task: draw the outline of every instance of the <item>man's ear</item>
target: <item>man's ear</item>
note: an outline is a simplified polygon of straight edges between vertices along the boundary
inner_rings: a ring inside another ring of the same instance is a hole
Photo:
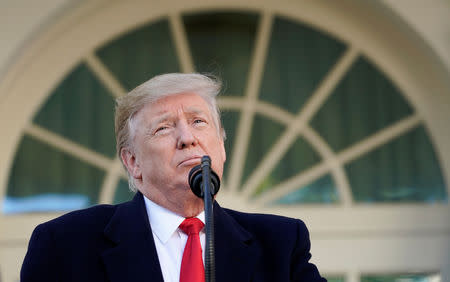
[[[122,148],[120,154],[122,161],[127,169],[127,170],[130,175],[131,176],[136,179],[140,179],[142,178],[142,174],[140,169],[140,165],[136,158],[135,154],[131,150],[126,148]]]

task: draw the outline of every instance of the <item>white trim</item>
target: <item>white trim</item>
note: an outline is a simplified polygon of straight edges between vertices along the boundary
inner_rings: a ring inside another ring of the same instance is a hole
[[[429,273],[439,272],[446,266],[445,261],[448,254],[448,249],[442,247],[447,244],[450,237],[447,235],[437,234],[433,236],[386,236],[382,238],[350,238],[314,240],[312,252],[313,256],[312,260],[320,266],[321,273],[334,272],[345,270],[356,276],[367,274],[416,273],[418,272]]]
[[[339,197],[339,201],[346,207],[352,204],[352,196],[350,187],[349,182],[343,167],[339,162],[336,157],[336,156],[332,150],[319,134],[309,126],[305,126],[303,132],[303,137],[319,152],[322,157],[328,164],[331,170],[332,176],[336,185],[337,190]]]
[[[351,240],[339,239],[321,239],[313,240],[312,251],[312,262],[318,266],[322,275],[342,273],[344,277],[348,277],[353,279],[349,281],[360,281],[359,276],[367,274],[378,274],[421,273],[436,273],[441,272],[436,265],[441,265],[447,254],[447,250],[442,248],[450,238],[449,236],[438,236],[424,237],[411,236],[406,238],[400,237],[372,238],[356,238]],[[2,267],[2,281],[18,281],[19,271],[26,249],[26,245],[17,243],[6,245],[0,243],[0,247],[2,251],[0,254],[0,264]],[[377,261],[377,264],[373,264],[367,257]]]
[[[420,237],[432,237],[436,234],[450,236],[450,223],[447,216],[450,212],[450,208],[446,205],[438,204],[431,205],[423,204],[380,204],[368,205],[360,204],[344,209],[339,206],[325,205],[304,205],[300,207],[286,206],[269,206],[266,212],[298,218],[299,216],[306,223],[314,240],[324,240],[335,239],[342,240],[346,238],[375,238],[411,236]],[[0,215],[0,244],[6,244],[10,241],[21,241],[25,243],[29,238],[34,227],[43,222],[50,220],[63,214],[64,213],[42,213],[7,215]],[[218,202],[223,206],[227,206],[232,198],[225,199],[222,195],[223,190],[218,193]],[[246,206],[239,209],[249,212],[256,212],[260,210],[247,202]]]
[[[385,128],[366,138],[352,146],[338,153],[338,161],[344,164],[349,162],[384,144],[414,128],[418,126],[421,122],[421,118],[417,115],[412,115],[401,120]]]
[[[176,49],[182,72],[189,73],[194,72],[195,69],[187,38],[181,16],[179,13],[170,13],[169,16],[169,20],[172,36],[174,40]]]
[[[392,125],[383,129],[364,139],[345,150],[337,154],[336,159],[326,159],[322,162],[288,179],[277,185],[256,199],[254,203],[262,207],[280,198],[285,195],[290,193],[323,176],[327,173],[334,167],[341,166],[371,151],[419,125],[421,120],[417,115],[413,115],[395,123]],[[348,194],[348,190],[343,192]],[[340,173],[345,174],[342,170]]]
[[[85,58],[85,62],[90,68],[96,77],[102,82],[104,86],[106,86],[113,95],[113,99],[119,97],[123,95],[127,92],[126,90],[110,71],[101,61],[94,53],[89,53]]]
[[[316,150],[319,154],[327,163],[327,165],[330,169],[334,180],[337,186],[340,201],[344,206],[348,206],[352,204],[352,198],[350,186],[344,170],[334,153],[328,145],[317,132],[308,125],[303,128],[301,133],[302,135],[312,148]],[[293,122],[295,118],[295,116],[287,111],[280,108],[272,104],[270,104],[260,100],[256,102],[256,113],[267,117],[287,126]],[[219,105],[222,109],[239,111],[243,104],[244,98],[228,97],[221,97],[219,100]]]
[[[101,186],[99,200],[99,204],[109,204],[113,202],[115,193],[117,188],[117,186],[121,177],[122,167],[120,160],[116,157],[109,168]]]
[[[297,115],[282,135],[278,139],[248,179],[243,186],[244,187],[243,194],[245,197],[250,198],[259,185],[275,167],[298,136],[306,124],[319,109],[330,95],[337,84],[347,72],[358,56],[358,51],[354,48],[350,47],[334,66],[332,68],[306,103],[304,107],[302,107]]]
[[[360,274],[358,270],[354,267],[353,267],[349,270],[348,270],[346,275],[345,276],[345,282],[360,282]]]
[[[232,97],[218,97],[218,106],[219,106],[221,110],[235,110],[239,111],[242,109],[243,105],[243,103],[242,98],[237,98],[230,96]]]
[[[256,112],[262,115],[270,118],[283,124],[287,126],[292,122],[294,121],[295,116],[289,112],[279,107],[272,104],[270,104],[261,100],[259,100],[256,104]]]
[[[55,133],[41,127],[37,125],[32,124],[25,128],[25,133],[55,148],[87,163],[97,167],[103,170],[108,170],[112,162],[112,160],[96,152],[86,148]]]
[[[13,244],[6,246],[0,246],[1,250],[0,255],[1,277],[1,281],[9,282],[13,282],[20,281],[19,272],[27,249],[26,247],[27,245],[21,242],[14,245]]]
[[[269,190],[258,197],[253,201],[253,204],[258,205],[262,209],[264,209],[264,206],[268,205],[272,202],[296,190],[301,188],[319,178],[323,176],[330,171],[330,167],[328,162],[324,161],[319,163],[280,183],[273,187]],[[246,195],[249,200],[254,197],[250,195]]]
[[[345,270],[357,262],[358,268],[365,272],[376,271],[386,272],[405,269],[410,270],[416,268],[436,271],[436,259],[441,263],[448,250],[444,247],[450,238],[450,225],[446,216],[450,211],[448,206],[401,205],[400,207],[391,205],[387,205],[382,208],[371,206],[359,206],[345,210],[331,207],[306,207],[300,210],[302,217],[310,228],[313,245],[313,260],[319,263],[322,272],[336,272]],[[0,247],[4,250],[10,246],[25,245],[34,227],[38,224],[49,220],[59,215],[59,214],[41,214],[6,216],[0,217],[0,225],[2,232],[0,236]],[[367,261],[367,254],[373,259],[384,254],[390,260],[397,257],[396,261],[390,265],[378,259],[376,264]],[[279,213],[290,216],[298,214],[298,209],[290,209],[280,210],[273,208]],[[414,255],[417,247],[423,250],[420,256]],[[337,253],[341,257],[339,261],[329,261],[335,259]],[[323,222],[324,228],[319,226],[319,222]]]
[[[229,176],[227,180],[229,192],[236,192],[240,184],[249,142],[250,142],[251,129],[253,124],[255,105],[257,100],[267,53],[273,20],[273,15],[268,12],[264,12],[261,17],[261,18],[255,42],[255,47],[251,62],[247,85],[245,92],[246,94],[246,98],[237,130],[232,155]]]
[[[329,31],[344,41],[353,43],[394,79],[415,107],[419,108],[428,103],[422,97],[432,89],[434,99],[426,98],[436,102],[432,110],[419,111],[431,135],[442,165],[446,184],[450,176],[450,150],[443,150],[450,139],[446,125],[443,127],[447,111],[443,108],[449,98],[444,95],[436,96],[434,89],[450,89],[441,75],[436,72],[440,69],[426,60],[432,55],[419,52],[417,48],[422,43],[410,44],[408,40],[414,40],[413,36],[396,32],[382,17],[374,18],[362,18],[363,13],[352,13],[352,18],[345,13],[348,3],[329,3],[325,6],[323,1],[305,2],[300,6],[291,2],[281,0],[276,3],[268,1],[249,2],[244,6],[239,0],[213,4],[200,1],[183,1],[179,12],[215,8],[252,9],[259,11],[263,9],[275,11],[281,15],[297,20],[303,20],[316,27]],[[50,89],[79,58],[115,35],[124,32],[150,20],[160,19],[174,5],[181,4],[176,1],[168,1],[163,4],[154,6],[150,9],[143,9],[138,5],[134,6],[127,3],[126,8],[134,10],[129,13],[121,13],[126,4],[118,2],[94,1],[77,9],[60,24],[54,26],[35,44],[31,44],[29,50],[7,76],[0,88],[5,98],[0,105],[0,111],[11,117],[15,123],[13,127],[3,126],[6,130],[5,145],[1,153],[5,162],[0,165],[1,194],[4,194],[7,173],[11,164],[14,150],[10,150],[16,145],[25,121],[31,116],[44,95],[48,94]],[[32,73],[33,81],[37,81],[33,92],[29,92],[27,85],[14,83],[20,69],[22,72],[19,78],[27,80],[25,73]],[[27,100],[21,110],[12,113],[8,110],[11,104],[17,104],[21,100]],[[368,32],[372,29],[380,30],[380,26],[391,31],[391,38],[385,34],[380,38],[377,32]],[[35,53],[39,54],[31,67],[25,64]],[[97,33],[93,37],[85,32],[95,25]],[[55,60],[59,53],[53,51],[64,50],[64,60]],[[38,68],[44,64],[54,71],[43,72]],[[88,16],[92,10],[102,11],[92,17]],[[364,11],[364,5],[352,8],[356,11]],[[31,99],[18,93],[34,93]],[[407,51],[400,56],[396,53],[399,49]],[[361,24],[370,19],[370,25]],[[432,123],[428,121],[431,116],[435,117]],[[379,15],[376,10],[370,10],[374,14]],[[62,46],[72,46],[72,48],[62,48]],[[409,48],[398,48],[405,45]],[[418,60],[410,60],[411,56]],[[51,42],[51,48],[46,44]],[[414,67],[413,63],[421,67]],[[418,70],[427,74],[418,73]],[[417,53],[421,56],[413,56]],[[109,23],[104,25],[98,23]]]
[[[0,228],[3,232],[0,232],[0,244],[6,244],[10,241],[14,242],[21,241],[24,243],[30,238],[33,229],[39,224],[50,220],[62,215],[64,213],[60,212],[61,213],[38,213],[28,214],[6,215],[0,215]]]
[[[308,123],[310,120],[330,96],[337,85],[341,80],[347,73],[353,64],[359,56],[359,51],[353,46],[349,46],[345,52],[332,68],[329,71],[318,86],[317,88],[305,104],[299,111],[296,117],[294,124],[292,125],[295,130],[295,125],[298,128],[303,128],[304,124]]]

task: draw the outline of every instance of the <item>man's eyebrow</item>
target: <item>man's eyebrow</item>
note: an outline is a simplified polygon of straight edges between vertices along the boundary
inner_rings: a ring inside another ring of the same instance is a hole
[[[203,110],[200,108],[193,106],[186,108],[185,112],[188,114],[206,114],[208,113],[204,110]]]
[[[172,115],[172,113],[161,113],[161,115],[159,115],[154,119],[148,123],[147,124],[145,127],[145,132],[150,133],[154,130],[155,127],[164,122],[171,119]]]
[[[152,121],[149,124],[147,128],[148,131],[151,131],[154,127],[159,125],[159,124],[171,119],[174,117],[173,113],[169,112],[164,112],[159,115]],[[207,115],[206,111],[200,108],[193,106],[192,106],[185,109],[185,113],[188,115]]]
[[[156,125],[169,119],[173,116],[173,114],[169,112],[165,112],[167,113],[162,113],[162,114],[157,116],[151,123],[152,126]]]

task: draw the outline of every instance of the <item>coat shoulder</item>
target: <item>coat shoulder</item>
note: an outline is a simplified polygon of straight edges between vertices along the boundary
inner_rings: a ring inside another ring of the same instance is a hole
[[[224,209],[225,212],[244,228],[251,233],[255,234],[261,233],[267,235],[273,234],[275,236],[279,236],[281,235],[286,236],[286,234],[295,234],[298,232],[307,234],[308,232],[305,224],[302,220],[288,217],[270,214],[252,213],[248,213],[237,211],[230,209]]]
[[[49,231],[56,236],[60,235],[65,237],[69,234],[76,234],[79,236],[84,233],[102,233],[105,227],[108,223],[119,205],[97,205],[92,207],[80,210],[70,212],[37,226],[36,230],[44,230]]]

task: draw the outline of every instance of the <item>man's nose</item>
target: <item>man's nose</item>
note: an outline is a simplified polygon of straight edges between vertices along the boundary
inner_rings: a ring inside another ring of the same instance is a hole
[[[178,127],[178,131],[179,133],[177,143],[177,148],[180,149],[188,148],[188,147],[197,145],[199,143],[198,142],[192,131],[192,128],[191,128],[186,124],[181,123]]]

